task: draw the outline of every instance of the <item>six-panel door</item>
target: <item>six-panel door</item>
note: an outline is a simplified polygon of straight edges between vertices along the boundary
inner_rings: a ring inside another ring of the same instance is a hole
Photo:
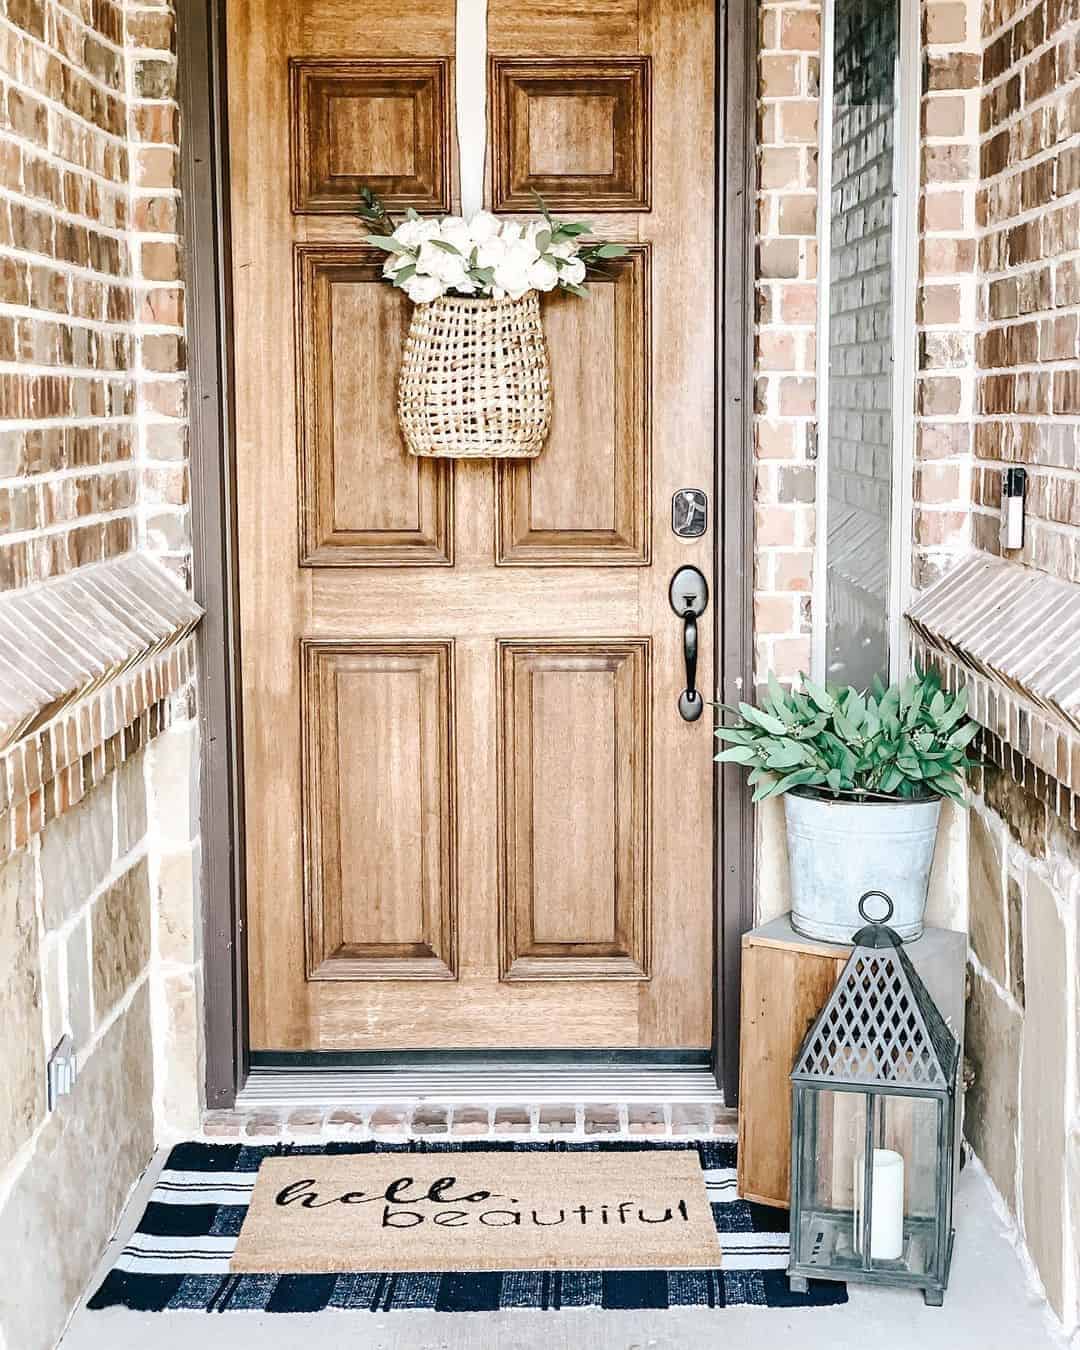
[[[681,624],[667,603],[669,577],[688,562],[712,579],[712,536],[677,540],[669,525],[672,494],[713,484],[713,8],[684,0],[622,0],[547,9],[490,0],[487,54],[468,53],[466,79],[487,78],[489,207],[500,213],[532,213],[537,190],[565,218],[587,218],[628,252],[591,283],[588,299],[553,294],[542,301],[555,398],[550,438],[537,460],[502,464],[421,460],[407,454],[396,420],[396,378],[411,306],[387,284],[356,209],[360,186],[371,185],[393,211],[444,212],[457,207],[455,12],[449,0],[401,8],[381,0],[230,0],[228,26],[239,532],[251,1033],[253,1049],[403,1050],[433,1047],[705,1048],[712,1038],[712,788],[708,721],[683,723],[675,705],[684,680]],[[698,684],[712,688],[712,650],[705,641]]]

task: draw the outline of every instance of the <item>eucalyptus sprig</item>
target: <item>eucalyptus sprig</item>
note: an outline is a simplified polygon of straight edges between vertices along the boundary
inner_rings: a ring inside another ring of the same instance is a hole
[[[877,677],[868,693],[831,684],[820,686],[802,675],[798,687],[786,691],[770,673],[767,693],[758,708],[746,703],[722,710],[738,718],[736,725],[717,727],[716,736],[729,744],[715,759],[747,766],[756,802],[798,787],[816,788],[835,798],[905,800],[943,796],[963,803],[965,772],[979,763],[964,752],[978,733],[979,724],[967,719],[967,689],[953,695],[942,690],[936,671],[918,672],[902,684],[886,688]]]

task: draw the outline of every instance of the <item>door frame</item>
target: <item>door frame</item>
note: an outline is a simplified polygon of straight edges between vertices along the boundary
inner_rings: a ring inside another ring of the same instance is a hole
[[[187,327],[193,586],[206,615],[199,629],[198,697],[201,738],[201,885],[204,959],[205,1079],[207,1108],[229,1108],[248,1075],[246,923],[232,377],[232,326],[224,22],[224,0],[177,0],[178,97],[181,117],[180,179]],[[716,443],[713,503],[724,502],[723,514],[713,510],[717,589],[711,629],[717,655],[718,698],[735,703],[752,688],[753,471],[752,467],[754,227],[757,24],[752,0],[715,0],[718,16],[716,103],[717,334]],[[714,771],[715,839],[713,865],[716,955],[711,1065],[729,1105],[737,1104],[741,936],[754,918],[754,816],[738,766],[725,764]]]

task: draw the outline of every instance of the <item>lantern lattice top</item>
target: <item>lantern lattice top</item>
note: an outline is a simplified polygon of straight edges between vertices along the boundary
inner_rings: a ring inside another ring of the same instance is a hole
[[[958,1055],[957,1042],[906,953],[897,934],[882,923],[872,923],[855,934],[855,948],[824,1008],[808,1033],[792,1071],[792,1078],[943,1092],[953,1087]]]

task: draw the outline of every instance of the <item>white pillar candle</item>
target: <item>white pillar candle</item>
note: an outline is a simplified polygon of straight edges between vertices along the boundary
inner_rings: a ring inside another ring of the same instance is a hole
[[[874,1149],[872,1165],[872,1205],[870,1253],[872,1260],[899,1260],[903,1252],[904,1162],[902,1155],[894,1150]],[[865,1162],[865,1155],[859,1154],[854,1158],[855,1248],[861,1253],[863,1240],[863,1205]]]

